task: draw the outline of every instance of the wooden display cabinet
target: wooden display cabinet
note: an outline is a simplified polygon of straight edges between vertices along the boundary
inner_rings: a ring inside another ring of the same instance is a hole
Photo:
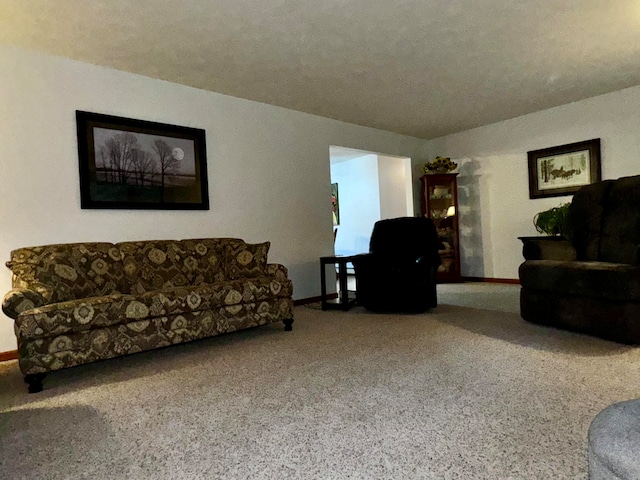
[[[422,214],[433,221],[440,241],[439,252],[442,262],[438,270],[437,277],[437,283],[462,282],[460,270],[459,229],[458,217],[459,213],[457,191],[457,173],[443,173],[441,174],[427,174],[421,177],[421,202]]]

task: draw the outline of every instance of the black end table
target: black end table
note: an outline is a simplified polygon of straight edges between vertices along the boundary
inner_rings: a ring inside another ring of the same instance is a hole
[[[335,255],[333,256],[326,256],[320,257],[321,279],[321,294],[322,310],[335,309],[349,310],[356,302],[356,296],[350,297],[347,282],[347,265],[357,256],[353,255],[349,256]],[[326,277],[326,264],[338,264],[339,289],[337,302],[332,302],[327,298]],[[357,297],[357,285],[355,293]]]

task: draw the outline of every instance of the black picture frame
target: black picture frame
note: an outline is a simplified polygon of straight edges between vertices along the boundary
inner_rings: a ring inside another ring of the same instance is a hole
[[[80,181],[81,209],[151,209],[174,210],[209,210],[209,204],[205,131],[199,129],[76,110]]]
[[[568,195],[574,193],[584,186],[601,180],[601,151],[600,138],[547,148],[528,152],[529,187],[530,199]]]
[[[332,208],[333,226],[339,226],[340,224],[339,196],[338,193],[338,183],[332,183],[331,186]]]

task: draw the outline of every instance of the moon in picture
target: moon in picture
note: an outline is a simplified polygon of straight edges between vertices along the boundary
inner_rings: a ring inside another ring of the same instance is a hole
[[[179,161],[183,160],[185,154],[183,149],[179,147],[176,147],[172,149],[172,154],[173,158]]]

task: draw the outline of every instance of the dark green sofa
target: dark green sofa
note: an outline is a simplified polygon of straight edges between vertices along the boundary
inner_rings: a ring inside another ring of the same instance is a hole
[[[568,218],[569,240],[543,245],[545,239],[540,239],[539,245],[525,245],[523,252],[526,261],[519,268],[521,288],[520,306],[522,318],[531,322],[576,331],[627,344],[640,344],[640,175],[599,182],[582,188],[575,195],[569,208]]]

